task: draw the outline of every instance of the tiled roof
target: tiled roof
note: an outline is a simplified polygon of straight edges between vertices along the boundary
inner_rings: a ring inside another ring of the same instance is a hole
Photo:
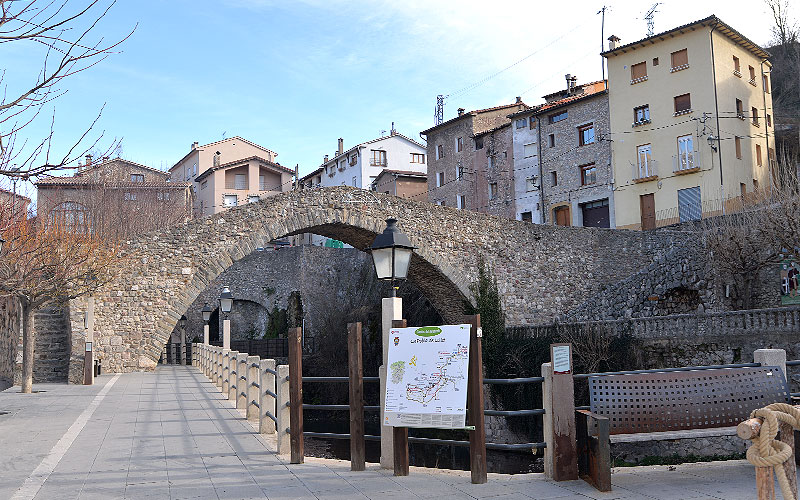
[[[385,169],[377,176],[380,177],[386,174],[391,174],[400,176],[421,177],[427,177],[427,174],[423,172],[412,171],[396,170]]]
[[[42,187],[65,186],[102,186],[106,188],[143,188],[174,189],[176,190],[189,188],[192,183],[184,182],[150,181],[140,182],[123,181],[107,182],[99,182],[95,179],[87,178],[78,178],[71,176],[69,177],[52,177],[39,179],[35,184],[38,188]]]
[[[233,137],[214,142],[203,145],[191,150],[173,165],[170,169],[171,170],[181,163],[186,160],[187,157],[196,151],[200,149],[226,142],[234,140],[239,140],[245,143],[262,150],[271,153],[275,158],[279,155],[277,153],[255,143],[247,140],[239,136],[235,136]]]
[[[535,115],[579,101],[583,99],[593,97],[607,92],[605,80],[602,80],[579,85],[585,92],[579,94],[552,101],[524,110],[508,115],[509,118],[513,119],[520,116],[527,115]],[[546,97],[552,96],[561,93],[566,93],[566,89],[561,91],[547,95]]]
[[[276,169],[285,171],[283,172],[294,174],[294,170],[288,168],[258,156],[253,156],[244,158],[222,164],[218,166],[207,169],[196,177],[195,181],[199,181],[203,178],[207,177],[211,172],[222,169],[243,164],[252,160],[258,161]]]
[[[481,113],[499,110],[512,107],[521,106],[527,108],[531,107],[522,102],[517,102],[509,104],[466,112],[442,123],[420,132],[420,134],[428,135],[432,131],[440,127],[451,124],[460,119],[470,116],[476,116]]]
[[[76,173],[75,176],[80,176],[85,174],[97,168],[108,164],[115,163],[124,163],[159,174],[165,177],[165,178],[170,177],[168,173],[163,171],[125,159],[117,157],[119,158],[110,159],[105,161],[94,163],[83,170]]]
[[[300,182],[301,182],[305,181],[314,176],[320,174],[324,171],[324,167],[319,167],[310,173],[300,178]]]
[[[352,152],[367,145],[394,137],[400,137],[424,149],[426,148],[426,146],[400,133],[390,134],[391,135],[384,136],[357,144],[339,155],[335,155],[326,162],[322,163],[319,168],[324,169],[324,166],[331,163],[334,163],[343,157],[347,157]]]
[[[603,52],[600,54],[606,57],[625,53],[629,50],[634,50],[639,46],[645,46],[645,42],[655,43],[659,40],[664,40],[666,36],[671,35],[676,32],[681,32],[687,29],[691,29],[697,25],[713,27],[739,45],[750,51],[758,57],[765,59],[771,57],[771,54],[727,24],[714,15],[707,17],[637,41],[624,45],[619,46],[614,49]]]
[[[488,134],[499,130],[506,127],[510,127],[511,123],[512,122],[507,122],[497,126],[474,134],[473,137],[476,137]]]

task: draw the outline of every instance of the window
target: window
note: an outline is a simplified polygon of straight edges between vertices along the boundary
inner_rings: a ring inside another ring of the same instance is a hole
[[[343,159],[339,161],[339,170],[343,170],[345,169],[347,165],[346,164],[346,159]]]
[[[219,152],[216,152],[213,157],[212,163],[213,165],[213,167],[218,167],[220,164],[221,156]]]
[[[585,165],[580,167],[581,175],[581,185],[587,185],[596,183],[596,176],[597,172],[596,170],[596,166],[593,162],[592,164]]]
[[[549,123],[553,124],[566,119],[568,118],[568,111],[564,111],[559,113],[553,114],[549,116]]]
[[[169,201],[170,197],[170,193],[168,192],[158,192],[157,195],[157,200],[162,201]]]
[[[757,144],[755,148],[756,152],[756,162],[758,166],[762,166],[762,154],[761,145]]]
[[[489,200],[493,200],[497,198],[497,184],[496,182],[494,183],[490,183],[489,186]]]
[[[462,178],[464,173],[464,169],[463,165],[459,162],[456,167],[456,177],[457,179],[461,179]]]
[[[352,166],[356,165],[357,163],[357,154],[351,154],[349,158],[349,165]],[[423,159],[422,163],[424,163],[424,159]],[[424,154],[423,157],[424,158]]]
[[[457,152],[461,152],[463,149],[463,139],[462,137],[458,137],[456,140],[456,150]]]
[[[753,179],[753,191],[757,192],[759,189],[759,184],[757,179]]]
[[[691,112],[691,101],[690,94],[688,93],[678,96],[674,97],[674,103],[675,115],[678,115],[686,113]]]
[[[142,183],[144,182],[144,175],[142,174],[131,174],[131,182]]]
[[[194,163],[193,166],[192,171],[192,175],[195,176],[197,175],[198,171],[198,167],[197,163]]]
[[[736,158],[738,159],[742,159],[741,138],[737,136],[736,138],[735,136],[735,146]]]
[[[762,82],[763,88],[765,93],[770,93],[769,77],[765,74],[762,74]]]
[[[225,207],[232,207],[237,206],[238,202],[238,198],[237,195],[224,195],[223,201]]]
[[[208,181],[203,181],[201,184],[200,189],[202,190],[206,189]]]
[[[236,174],[235,177],[235,185],[234,189],[239,190],[243,190],[247,189],[247,174]]]
[[[758,111],[756,107],[752,107],[751,110],[752,120],[752,124],[756,126],[759,126],[759,120]]]
[[[256,203],[261,200],[260,199],[258,195],[249,195],[248,198],[248,203]]]
[[[483,138],[481,137],[476,137],[475,140],[475,149],[478,150],[483,149]]]
[[[637,147],[638,169],[639,179],[646,179],[655,176],[655,166],[652,159],[652,152],[650,144],[646,144]]]
[[[655,58],[653,58],[652,63],[653,66],[658,66],[659,64],[659,58],[657,57]]]
[[[582,126],[578,128],[579,141],[579,145],[582,146],[589,144],[595,143],[595,133],[594,129],[593,124],[588,124]]]
[[[457,208],[460,209],[465,209],[466,207],[466,197],[463,195],[458,195],[457,198]]]
[[[266,179],[264,175],[260,175],[259,178],[259,190],[261,191],[265,191],[269,190],[267,186],[266,185]]]
[[[137,199],[137,193],[133,192],[125,192],[124,195],[124,199],[127,201],[133,201]]]
[[[352,186],[354,187],[358,187],[357,184],[357,178],[358,177],[354,176],[352,178]]]
[[[444,172],[439,172],[437,175],[437,182],[436,186],[439,187],[440,187],[445,184],[445,176]]]
[[[688,68],[689,66],[687,49],[684,49],[671,53],[671,67],[670,71],[673,72]]]
[[[679,221],[684,222],[701,219],[702,212],[701,205],[701,196],[700,187],[695,187],[678,190],[678,203]]]
[[[518,129],[525,128],[527,125],[527,118],[520,118],[515,121],[515,128]]]
[[[742,100],[738,99],[736,99],[736,114],[738,118],[743,119],[745,118],[743,110],[743,104]]]
[[[411,153],[411,163],[417,163],[424,164],[425,162],[425,155],[423,154],[415,153]]]
[[[637,83],[643,81],[647,79],[647,73],[646,62],[640,62],[642,63],[635,64],[631,66],[631,84]]]
[[[756,79],[755,69],[753,66],[749,66],[749,74],[750,78],[749,83],[752,83],[750,84],[755,85],[755,77]]]
[[[734,73],[735,75],[741,77],[740,65],[740,61],[738,57],[733,55]]]
[[[537,152],[536,143],[528,143],[530,144],[525,144],[523,147],[523,157],[527,158],[536,156]]]
[[[494,160],[492,156],[487,156],[487,164],[488,168],[493,168],[494,166]]]
[[[529,192],[535,191],[537,187],[537,177],[535,176],[531,176],[526,179],[526,191]]]
[[[634,108],[633,113],[634,111],[634,124],[639,124],[646,123],[650,122],[649,105],[645,105]]]
[[[558,179],[557,172],[555,171],[551,171],[551,185],[553,186],[557,186],[558,184]]]
[[[441,144],[437,146],[436,153],[436,158],[437,160],[443,158],[444,156],[443,146]]]
[[[537,121],[532,117],[529,120],[529,129],[533,130],[534,129],[536,128]]]
[[[532,222],[532,212],[528,211],[529,212],[522,212],[520,215],[520,220],[524,222]]]
[[[549,134],[548,138],[549,146],[550,148],[555,147],[556,143],[554,134]]]
[[[444,201],[437,201],[436,204],[440,206],[446,206]]]
[[[766,114],[766,123],[768,127],[771,127],[772,125],[772,121],[771,116],[770,114]]]
[[[746,195],[747,194],[746,185],[745,183],[740,183],[740,194],[743,199]]]
[[[89,232],[89,226],[91,221],[91,217],[87,208],[79,203],[71,202],[63,202],[52,209],[49,215],[50,219],[50,223],[71,232],[80,234]]]
[[[386,151],[380,150],[371,150],[371,160],[370,165],[375,166],[387,166],[387,155]]]
[[[677,138],[678,152],[678,163],[677,161],[678,170],[685,170],[692,169],[696,167],[694,160],[693,139],[693,135],[685,135]]]

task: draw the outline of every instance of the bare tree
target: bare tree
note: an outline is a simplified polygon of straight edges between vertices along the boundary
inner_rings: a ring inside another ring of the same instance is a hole
[[[25,180],[48,172],[65,168],[100,143],[102,132],[93,141],[90,136],[102,112],[102,108],[94,120],[65,151],[55,153],[52,149],[55,125],[55,112],[50,118],[49,134],[42,138],[31,140],[21,137],[23,131],[45,110],[45,106],[64,94],[64,80],[97,64],[115,51],[133,32],[111,43],[95,36],[96,27],[113,5],[113,1],[104,7],[99,0],[84,2],[78,8],[71,8],[69,0],[0,0],[0,45],[14,42],[39,44],[43,49],[43,59],[40,72],[20,91],[0,98],[0,175]],[[6,84],[6,69],[0,71],[0,84]],[[108,151],[116,149],[113,143]]]
[[[14,297],[19,301],[22,319],[23,355],[22,393],[30,393],[32,388],[35,338],[34,314],[42,305],[52,300],[69,300],[88,293],[110,280],[113,267],[117,260],[116,246],[90,233],[77,233],[55,224],[40,226],[34,218],[11,216],[8,207],[0,207],[0,219],[3,223],[2,237],[5,241],[0,258],[0,296]]]

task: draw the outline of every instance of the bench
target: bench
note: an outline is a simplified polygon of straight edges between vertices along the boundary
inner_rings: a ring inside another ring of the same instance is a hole
[[[590,410],[576,410],[576,428],[579,476],[601,491],[611,491],[610,435],[694,430],[735,426],[748,418],[752,410],[777,402],[789,402],[790,392],[786,379],[780,368],[773,366],[733,368],[589,376]]]

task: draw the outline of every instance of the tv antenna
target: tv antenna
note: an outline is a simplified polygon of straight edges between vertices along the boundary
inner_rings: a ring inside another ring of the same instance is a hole
[[[663,2],[657,2],[650,8],[644,16],[644,18],[647,22],[647,36],[649,37],[654,35],[654,15],[657,11],[657,7]]]

